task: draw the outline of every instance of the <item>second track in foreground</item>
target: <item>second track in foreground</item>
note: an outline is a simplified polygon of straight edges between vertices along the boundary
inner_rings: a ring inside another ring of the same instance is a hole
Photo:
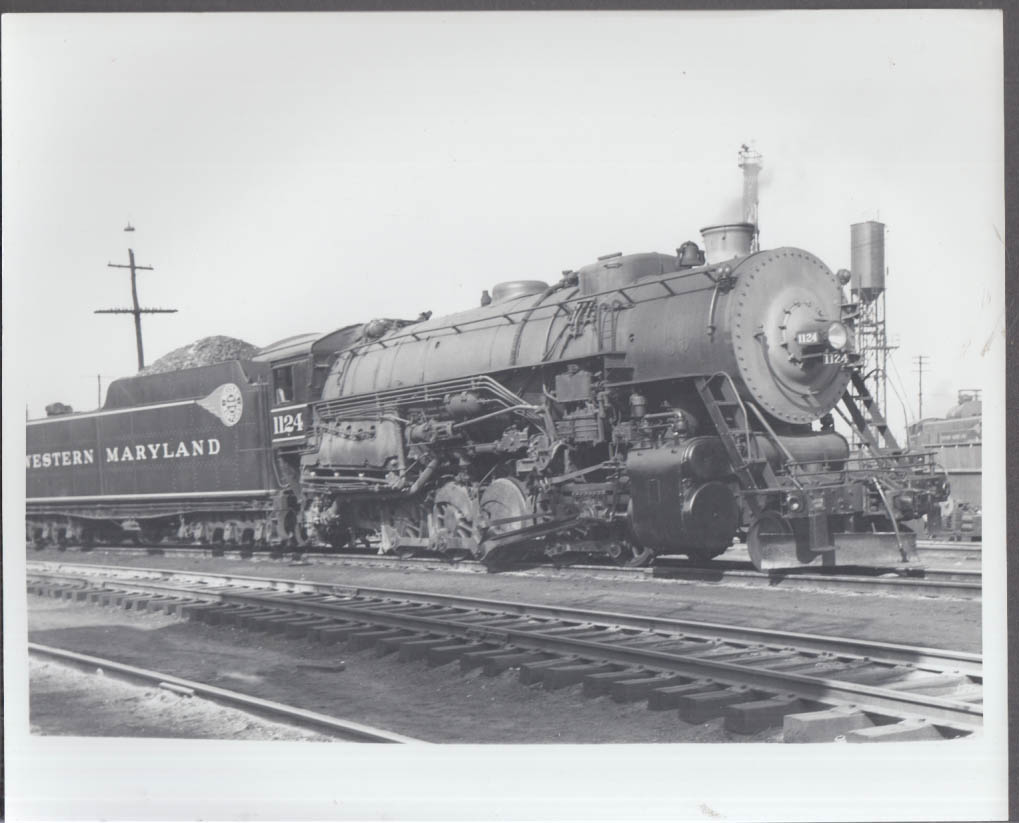
[[[371,647],[404,660],[423,659],[434,666],[457,661],[462,669],[481,669],[489,675],[515,669],[522,682],[554,689],[580,683],[587,695],[607,694],[620,701],[646,700],[650,709],[676,709],[683,720],[695,723],[721,716],[730,731],[748,733],[774,726],[782,727],[785,740],[829,740],[840,735],[851,741],[939,739],[971,735],[982,726],[982,666],[978,655],[822,636],[416,592],[225,575],[65,564],[31,564],[30,591],[132,609],[169,609],[191,619],[346,643],[353,649]]]

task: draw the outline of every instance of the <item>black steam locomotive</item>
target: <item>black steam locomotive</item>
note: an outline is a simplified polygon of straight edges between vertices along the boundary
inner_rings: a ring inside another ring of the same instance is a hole
[[[881,445],[882,420],[859,373],[853,348],[853,306],[843,299],[849,272],[834,273],[814,255],[794,247],[751,252],[753,225],[737,224],[703,229],[704,250],[688,241],[674,254],[608,255],[549,284],[529,279],[498,283],[477,308],[441,318],[378,319],[320,336],[293,337],[261,351],[252,360],[114,382],[102,411],[29,422],[28,516],[30,540],[106,540],[129,533],[139,540],[342,547],[377,537],[382,551],[404,554],[427,551],[497,562],[527,554],[605,556],[625,564],[647,563],[658,553],[711,559],[745,533],[753,563],[762,569],[808,565],[887,564],[914,559],[915,537],[908,524],[947,496],[944,474],[929,457]],[[834,409],[856,430],[868,449],[856,456],[831,423]]]

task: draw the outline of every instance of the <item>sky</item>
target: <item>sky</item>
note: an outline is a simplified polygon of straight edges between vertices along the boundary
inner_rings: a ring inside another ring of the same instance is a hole
[[[132,318],[93,314],[94,309],[131,305],[126,265],[129,246],[151,271],[138,274],[142,306],[178,308],[178,314],[143,317],[146,362],[201,337],[223,333],[261,346],[293,334],[327,330],[379,316],[414,318],[425,309],[440,315],[476,305],[481,291],[504,279],[535,278],[549,281],[608,252],[671,251],[705,225],[739,218],[738,148],[746,141],[763,154],[760,218],[762,248],[795,245],[819,255],[833,270],[849,266],[849,225],[870,218],[887,223],[888,331],[897,348],[890,368],[889,415],[897,427],[918,413],[914,357],[925,354],[924,415],[945,413],[959,388],[973,388],[980,351],[1003,324],[1004,233],[1000,18],[997,12],[697,12],[444,14],[24,15],[5,18],[3,36],[3,217],[4,359],[23,368],[24,403],[34,418],[53,400],[84,410],[97,406],[97,387],[137,369]]]

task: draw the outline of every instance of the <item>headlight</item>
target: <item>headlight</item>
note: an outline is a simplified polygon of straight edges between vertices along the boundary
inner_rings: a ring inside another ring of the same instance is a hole
[[[845,325],[840,322],[834,322],[828,327],[827,336],[829,344],[833,349],[841,350],[845,348],[849,341],[849,334]]]
[[[794,494],[791,493],[787,495],[786,500],[787,510],[792,513],[799,513],[803,508],[803,502],[801,498]]]

